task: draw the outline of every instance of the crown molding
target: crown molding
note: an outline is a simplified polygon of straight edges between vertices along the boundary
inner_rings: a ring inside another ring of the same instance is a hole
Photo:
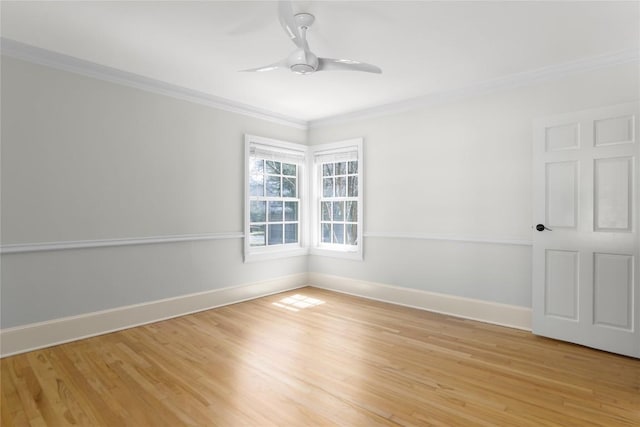
[[[303,130],[336,125],[450,103],[464,98],[483,95],[559,78],[578,73],[630,63],[640,62],[640,49],[627,49],[566,63],[541,68],[483,81],[461,88],[436,92],[402,101],[308,121],[287,116],[180,86],[51,51],[6,38],[0,36],[0,53],[7,56],[50,67],[183,100]]]
[[[106,66],[67,55],[40,48],[0,36],[0,54],[33,63],[98,79],[190,102],[291,127],[306,130],[308,126],[306,121],[283,115],[195,90]]]
[[[412,110],[431,107],[459,100],[464,98],[489,94],[497,91],[506,90],[564,77],[572,74],[600,69],[630,63],[640,62],[640,49],[626,49],[579,60],[536,69],[484,81],[465,87],[432,93],[398,102],[314,120],[308,122],[309,128],[318,128],[342,124],[349,122],[405,112]]]

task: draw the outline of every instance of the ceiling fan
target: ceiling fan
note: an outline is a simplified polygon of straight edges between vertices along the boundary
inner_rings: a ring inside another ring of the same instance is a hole
[[[310,51],[306,38],[306,32],[315,20],[314,15],[307,13],[303,13],[293,14],[292,1],[279,1],[278,7],[279,19],[280,23],[288,37],[293,41],[297,48],[286,58],[275,63],[261,67],[244,70],[246,72],[263,72],[286,68],[297,74],[311,74],[317,71],[345,70],[352,71],[359,71],[373,73],[382,73],[382,70],[377,66],[353,60],[345,59],[320,58]]]

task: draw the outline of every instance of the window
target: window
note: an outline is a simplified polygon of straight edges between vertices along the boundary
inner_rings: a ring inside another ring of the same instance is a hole
[[[337,256],[355,259],[362,259],[362,172],[363,168],[362,149],[362,139],[357,139],[342,142],[317,146],[312,147],[313,169],[313,177],[312,190],[313,194],[312,213],[314,228],[312,235],[313,244],[312,252],[316,254]]]
[[[310,253],[361,260],[363,256],[363,163],[362,138],[311,147],[254,136],[245,135],[245,233],[244,246],[245,262],[255,260],[302,255]]]
[[[245,233],[245,261],[254,258],[271,258],[281,256],[288,256],[306,253],[304,241],[304,222],[301,215],[305,212],[302,198],[305,179],[305,160],[306,146],[247,135],[245,139],[247,163],[246,168]]]
[[[358,205],[358,160],[330,162],[320,162],[322,177],[322,194],[320,198],[320,225],[321,229],[320,240],[321,244],[341,244],[353,246],[357,245],[358,233],[357,221]]]
[[[298,243],[299,215],[298,166],[294,163],[289,163],[273,160],[267,160],[254,156],[250,163],[250,246],[269,246]]]

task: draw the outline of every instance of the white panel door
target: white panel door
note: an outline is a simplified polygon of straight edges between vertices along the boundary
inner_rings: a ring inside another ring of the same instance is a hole
[[[541,119],[534,122],[533,159],[534,211],[533,266],[533,333],[617,353],[640,358],[640,243],[638,202],[640,193],[638,176],[640,152],[638,138],[639,103],[630,103]]]

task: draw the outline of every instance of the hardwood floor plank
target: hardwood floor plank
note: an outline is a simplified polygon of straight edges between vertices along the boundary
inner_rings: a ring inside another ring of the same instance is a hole
[[[96,424],[93,414],[87,415],[78,403],[76,395],[69,390],[69,382],[72,378],[63,377],[56,372],[56,368],[52,365],[48,357],[49,351],[44,350],[40,351],[29,353],[29,362],[42,388],[42,393],[53,409],[54,416],[45,417],[45,422],[50,423],[54,422],[58,423],[79,424],[83,425],[92,424]]]
[[[2,375],[1,391],[2,425],[197,426],[341,425],[346,426],[608,426],[640,426],[640,361],[536,336],[523,331],[362,299],[313,288],[305,288],[3,359],[0,363]],[[301,301],[298,294],[324,302],[307,308],[289,304]]]
[[[28,426],[29,424],[28,419],[16,387],[13,381],[10,380],[11,376],[9,364],[1,364],[0,378],[6,378],[2,383],[3,386],[0,394],[1,398],[0,405],[0,418],[3,426]]]
[[[124,409],[108,404],[111,400],[109,391],[97,381],[84,360],[67,348],[62,351],[51,351],[49,354],[51,358],[52,365],[56,367],[60,376],[67,379],[71,385],[69,389],[82,405],[88,415],[93,415],[96,420],[91,420],[90,425],[125,425],[125,418],[119,415],[124,413]]]

